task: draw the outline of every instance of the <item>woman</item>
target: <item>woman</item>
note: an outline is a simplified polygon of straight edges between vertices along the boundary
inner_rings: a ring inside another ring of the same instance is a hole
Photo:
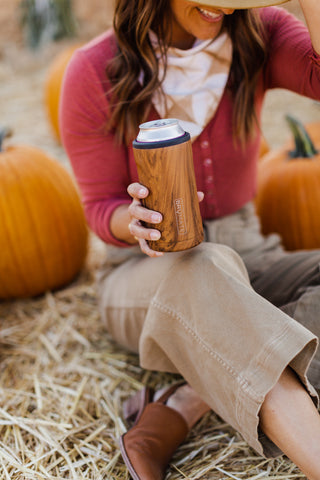
[[[139,355],[142,368],[180,373],[185,381],[155,394],[148,389],[127,404],[127,417],[138,412],[135,425],[120,440],[122,455],[134,479],[160,480],[173,453],[195,423],[208,409],[212,409],[241,433],[250,445],[264,456],[288,455],[309,479],[320,479],[320,424],[316,388],[320,388],[319,355],[316,351],[319,331],[318,316],[320,298],[319,251],[286,253],[277,236],[262,237],[252,203],[256,186],[256,166],[260,141],[259,122],[264,93],[270,88],[286,88],[316,99],[320,99],[320,5],[318,0],[300,0],[308,29],[283,9],[274,6],[278,0],[117,0],[113,29],[81,48],[75,55],[66,74],[61,105],[61,127],[63,139],[81,190],[89,226],[106,242],[108,258],[99,280],[99,294],[102,318],[114,339]],[[140,201],[148,195],[147,187],[139,184],[131,144],[142,121],[175,117],[191,135],[199,199],[206,235],[205,242],[189,251],[164,254],[151,249],[146,241],[161,237],[157,226],[162,220],[161,212],[146,210]],[[150,222],[155,228],[146,228],[143,222]]]

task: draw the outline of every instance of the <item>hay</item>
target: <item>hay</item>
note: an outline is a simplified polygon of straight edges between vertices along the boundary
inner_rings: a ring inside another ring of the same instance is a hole
[[[172,382],[176,376],[142,370],[139,366],[137,356],[123,350],[111,340],[100,322],[94,285],[94,272],[103,254],[100,243],[92,235],[91,250],[86,267],[79,278],[72,284],[56,292],[49,292],[39,298],[0,303],[1,326],[0,340],[0,478],[6,480],[41,479],[90,479],[94,480],[113,479],[129,479],[127,471],[119,453],[118,438],[126,429],[121,416],[121,405],[126,398],[146,384],[162,386]],[[214,414],[210,412],[199,422],[173,458],[167,478],[196,480],[201,479],[290,479],[303,478],[297,468],[285,458],[266,460],[256,455],[233,429]]]

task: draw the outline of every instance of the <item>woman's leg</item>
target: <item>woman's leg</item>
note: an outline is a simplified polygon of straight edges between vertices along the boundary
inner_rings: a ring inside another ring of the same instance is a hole
[[[305,376],[308,365],[316,347],[316,338],[308,331],[254,292],[250,285],[243,263],[238,255],[227,247],[205,243],[181,255],[169,254],[155,260],[144,256],[135,258],[117,267],[101,285],[101,304],[102,314],[110,332],[115,339],[140,354],[140,361],[144,368],[181,374],[206,404],[243,435],[250,445],[262,454],[268,454],[268,448],[272,448],[271,456],[278,455],[282,452],[267,440],[257,437],[259,421],[258,414],[266,394],[272,389],[283,370],[290,364],[299,375],[311,394],[316,395]]]
[[[211,409],[192,388],[190,385],[186,384],[176,390],[169,398],[166,403],[166,405],[172,408],[180,413],[184,418],[190,430],[202,417],[206,413],[211,410]]]
[[[288,315],[319,337],[320,337],[320,323],[319,319],[320,303],[320,250],[291,252],[279,252],[278,247],[275,256],[272,249],[268,252],[264,252],[259,255],[257,251],[245,256],[244,260],[248,270],[252,285],[255,290],[259,294],[278,307]],[[318,389],[320,389],[320,351],[319,348],[308,370],[308,376],[312,384]]]
[[[266,236],[262,235],[260,221],[251,202],[235,213],[217,220],[205,222],[208,241],[228,245],[239,253],[246,266],[252,286],[257,293],[282,310],[320,338],[320,323],[319,319],[320,303],[320,250],[304,250],[289,252],[284,250],[279,235],[273,234]],[[312,384],[320,390],[320,348],[317,352],[308,370],[308,377]]]
[[[294,372],[288,367],[284,371],[276,384],[266,396],[260,411],[260,428],[301,470],[309,480],[320,480],[320,416],[309,395]],[[179,388],[167,401],[167,405],[181,413],[190,428],[208,409],[200,397],[188,384]]]
[[[207,241],[226,244],[238,252],[245,264],[249,275],[251,285],[257,293],[287,314],[320,338],[320,323],[319,319],[320,303],[320,249],[316,250],[285,251],[281,243],[280,237],[275,234],[263,236],[261,230],[260,221],[251,202],[237,212],[222,219],[206,222]],[[320,389],[320,348],[317,352],[308,370],[308,377],[314,387]]]
[[[309,395],[292,370],[288,367],[283,373],[277,383],[267,395],[260,411],[260,426],[263,432],[299,467],[309,480],[320,480],[320,416]]]

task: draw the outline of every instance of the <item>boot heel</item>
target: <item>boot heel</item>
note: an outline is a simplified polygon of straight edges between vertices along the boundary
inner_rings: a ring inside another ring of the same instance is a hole
[[[128,422],[132,422],[136,423],[139,419],[142,412],[148,403],[150,403],[152,400],[154,392],[150,387],[144,387],[143,389],[137,392],[126,400],[123,404],[123,415],[124,419]]]

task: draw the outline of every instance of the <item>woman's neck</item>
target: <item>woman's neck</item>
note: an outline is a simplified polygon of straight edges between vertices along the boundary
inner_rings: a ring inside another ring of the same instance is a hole
[[[182,50],[186,50],[190,49],[193,45],[196,39],[193,35],[187,32],[176,24],[174,24],[172,30],[172,34],[170,44],[169,46],[177,48]]]

